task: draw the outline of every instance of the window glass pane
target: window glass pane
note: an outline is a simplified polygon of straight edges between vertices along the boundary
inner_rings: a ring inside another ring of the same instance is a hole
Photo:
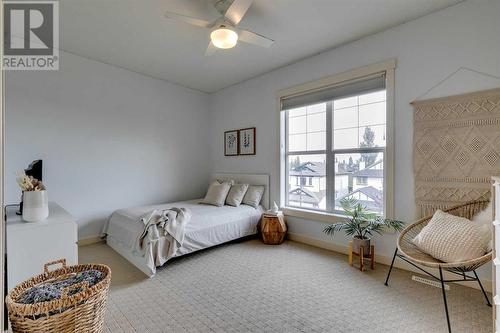
[[[340,201],[345,198],[354,198],[369,211],[383,215],[384,202],[383,197],[384,171],[383,153],[353,154],[335,154],[335,192],[334,196],[335,204],[335,210],[342,211]]]
[[[289,117],[305,116],[306,114],[306,107],[299,107],[301,108],[297,108],[288,110]]]
[[[326,103],[320,103],[318,104],[307,106],[307,114],[312,114],[317,113],[326,112]]]
[[[322,112],[324,113],[320,113],[312,114],[307,116],[307,132],[311,132],[326,131],[326,112]],[[293,119],[297,119],[299,118],[295,118]]]
[[[297,117],[293,117],[289,118],[289,133],[292,134],[299,134],[306,133],[306,116],[301,116]]]
[[[385,101],[364,105],[359,105],[359,126],[380,125],[385,124],[386,120],[386,102]]]
[[[341,149],[358,148],[359,143],[358,140],[359,137],[358,132],[358,127],[355,128],[334,130],[333,145],[334,149]]]
[[[380,91],[366,94],[362,95],[359,96],[359,103],[360,105],[377,102],[384,101],[386,100],[386,90],[382,90]]]
[[[333,106],[334,110],[338,110],[337,109],[355,106],[359,105],[358,104],[358,97],[356,96],[352,97],[351,97],[340,99],[335,100]]]
[[[333,149],[347,149],[373,147],[385,147],[386,143],[386,135],[385,131],[386,123],[386,113],[385,90],[353,97],[339,100],[341,105],[354,104],[353,106],[333,109]],[[337,100],[333,104],[338,105]],[[357,138],[353,138],[357,133]]]
[[[334,129],[339,129],[357,127],[358,125],[358,107],[350,107],[348,108],[339,109],[333,111],[333,125]]]
[[[305,151],[306,149],[306,134],[298,134],[294,135],[289,135],[289,139],[288,143],[289,145],[288,150],[291,151]]]
[[[290,155],[288,158],[288,172],[289,178],[287,198],[288,205],[292,206],[316,209],[321,210],[326,210],[326,154],[318,155]]]
[[[289,110],[288,117],[288,151],[292,152],[318,150],[326,150],[326,102],[305,107]]]
[[[377,126],[359,127],[359,140],[361,148],[382,147],[386,147],[386,135],[385,131],[386,129],[385,125],[381,125]]]
[[[318,150],[325,150],[326,148],[326,141],[325,143],[326,136],[326,132],[315,132],[313,133],[308,133],[307,136],[307,151]]]

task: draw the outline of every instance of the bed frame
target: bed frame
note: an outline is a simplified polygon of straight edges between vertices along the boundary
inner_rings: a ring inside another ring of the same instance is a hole
[[[210,183],[217,179],[222,180],[233,180],[237,183],[248,183],[254,185],[265,185],[265,191],[261,203],[264,208],[269,209],[270,203],[269,187],[270,183],[269,175],[263,174],[247,174],[225,173],[214,173],[210,179]],[[145,263],[143,257],[137,255],[133,253],[127,248],[122,245],[119,241],[108,235],[106,241],[107,245],[113,249],[144,273],[149,277],[153,277],[154,276]]]

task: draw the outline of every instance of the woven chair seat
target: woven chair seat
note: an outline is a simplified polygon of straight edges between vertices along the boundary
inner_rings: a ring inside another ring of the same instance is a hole
[[[492,259],[492,251],[480,257],[466,261],[450,263],[441,261],[423,252],[411,242],[428,223],[433,216],[427,216],[408,226],[401,232],[397,243],[398,251],[406,257],[410,261],[420,265],[435,268],[441,268],[449,270],[455,270],[465,272],[472,271],[483,265]],[[455,206],[443,211],[449,214],[466,218],[470,220],[477,213],[485,209],[489,202],[485,200],[478,200]]]

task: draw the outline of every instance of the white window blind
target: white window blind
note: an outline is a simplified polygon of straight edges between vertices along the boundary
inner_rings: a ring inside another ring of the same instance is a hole
[[[362,93],[365,93],[385,89],[385,73],[380,73],[369,77],[353,80],[340,84],[329,87],[327,87],[309,92],[305,92],[292,96],[281,98],[281,109],[284,110],[301,107],[309,104],[318,103],[342,97],[347,97]]]

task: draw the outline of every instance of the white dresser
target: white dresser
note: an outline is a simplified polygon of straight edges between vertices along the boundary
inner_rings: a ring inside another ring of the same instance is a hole
[[[49,202],[49,216],[45,221],[28,223],[23,221],[21,216],[15,214],[17,207],[7,207],[6,240],[7,268],[7,274],[8,292],[19,283],[33,276],[43,272],[43,267],[45,263],[59,259],[65,258],[68,265],[78,264],[77,233],[78,229],[76,219],[60,206],[53,202]]]

